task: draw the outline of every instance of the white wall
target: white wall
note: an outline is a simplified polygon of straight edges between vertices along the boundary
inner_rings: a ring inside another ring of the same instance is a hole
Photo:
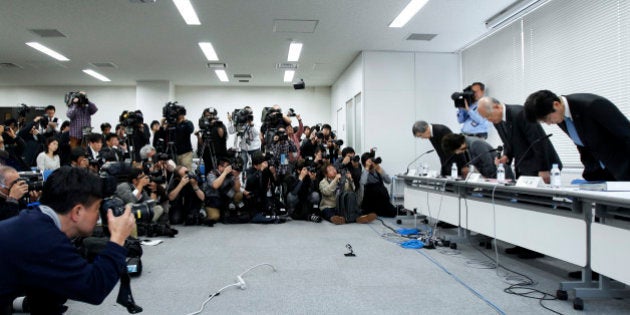
[[[351,64],[344,71],[332,86],[331,91],[330,111],[332,115],[331,119],[333,123],[331,126],[338,131],[338,137],[342,139],[347,139],[347,134],[346,130],[342,130],[341,126],[337,126],[337,111],[341,108],[345,119],[345,105],[348,100],[353,99],[355,95],[363,92],[363,57],[360,53]]]

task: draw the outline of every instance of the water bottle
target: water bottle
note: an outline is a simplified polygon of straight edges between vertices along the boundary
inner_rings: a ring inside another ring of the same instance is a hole
[[[200,163],[198,168],[201,175],[201,183],[205,183],[205,178],[206,180],[205,173],[205,165],[202,158],[201,160],[200,158]]]
[[[558,164],[553,163],[555,164],[552,164],[551,175],[551,187],[554,188],[560,188],[561,186],[561,172],[558,165]]]
[[[505,181],[505,169],[503,165],[503,163],[500,163],[497,168],[497,182],[500,183],[504,183]]]
[[[458,177],[458,169],[456,163],[453,163],[452,165],[451,172],[451,176],[454,180],[455,179]]]

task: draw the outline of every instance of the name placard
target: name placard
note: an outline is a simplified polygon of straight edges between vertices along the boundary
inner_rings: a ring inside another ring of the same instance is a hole
[[[541,177],[533,176],[520,176],[517,181],[515,187],[541,188],[545,186],[544,182]]]

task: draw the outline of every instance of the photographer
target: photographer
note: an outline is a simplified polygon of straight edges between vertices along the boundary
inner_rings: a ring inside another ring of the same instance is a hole
[[[202,116],[199,120],[199,126],[200,130],[195,133],[198,139],[198,156],[202,156],[206,169],[206,174],[209,170],[217,167],[213,161],[218,161],[219,159],[227,156],[227,129],[223,123],[218,118],[218,113],[216,109],[212,108],[207,108],[203,111]]]
[[[141,160],[139,152],[139,148],[150,143],[150,133],[148,125],[144,121],[142,112],[139,110],[134,111],[124,111],[119,118],[120,122],[125,128],[125,132],[129,141],[129,145],[133,147],[133,156],[131,156],[133,161],[138,162]]]
[[[339,155],[339,149],[343,144],[343,140],[337,140],[335,133],[333,133],[330,124],[325,124],[321,126],[321,131],[317,133],[317,137],[321,140],[321,144],[326,147],[327,152],[324,152],[324,156],[330,159],[332,163],[335,163]]]
[[[49,105],[45,107],[45,114],[40,122],[40,132],[44,137],[46,139],[55,136],[59,133],[58,126],[60,121],[59,121],[58,117],[55,117],[56,109],[53,105]]]
[[[0,253],[0,310],[4,311],[10,309],[10,304],[16,296],[26,295],[30,300],[32,314],[60,314],[65,311],[64,302],[71,299],[97,305],[101,303],[116,285],[122,272],[126,269],[125,257],[127,252],[123,245],[135,225],[135,220],[128,207],[120,217],[115,217],[110,210],[108,214],[109,229],[111,236],[105,248],[92,263],[88,263],[77,251],[71,240],[76,237],[85,237],[91,234],[99,217],[99,208],[101,197],[101,182],[97,175],[75,168],[63,167],[52,174],[45,183],[41,200],[41,205],[21,212],[19,216],[0,222]]]
[[[87,155],[86,151],[81,147],[79,146],[80,147],[76,147],[71,150],[70,159],[71,159],[70,166],[72,167],[83,168],[88,169],[90,164]]]
[[[119,139],[117,135],[113,133],[109,133],[104,136],[105,138],[105,144],[99,152],[101,157],[106,161],[117,161],[121,162],[124,161],[127,154],[120,147],[119,143]]]
[[[301,143],[300,139],[304,131],[304,128],[301,117],[298,113],[295,117],[297,118],[299,125],[297,128],[293,128],[293,126],[289,125],[286,128],[287,134],[289,138],[289,139],[293,141],[296,147],[296,156],[300,158],[300,149]],[[294,130],[297,129],[297,131]]]
[[[260,131],[255,127],[253,113],[251,107],[247,106],[240,110],[235,110],[232,115],[228,113],[228,134],[236,134],[240,139],[239,145],[241,157],[243,161],[243,165],[247,166],[249,159],[253,157],[254,154],[261,151],[261,146],[262,144]]]
[[[321,196],[320,208],[322,212],[322,217],[334,224],[339,225],[355,221],[363,223],[364,220],[359,221],[360,216],[360,211],[356,197],[354,184],[350,173],[346,171],[346,177],[344,178],[338,173],[333,165],[328,165],[325,169],[325,178],[319,184]],[[344,200],[354,198],[353,200],[355,207],[347,208],[347,204]],[[365,223],[375,220],[373,218]],[[344,206],[343,210],[340,206]]]
[[[2,129],[2,136],[4,144],[4,151],[6,151],[5,161],[7,165],[11,166],[20,171],[25,170],[29,170],[29,167],[24,162],[22,158],[23,150],[24,152],[25,142],[23,138],[17,136],[18,129],[17,126],[17,121],[12,118],[5,121],[4,126],[0,126],[0,129]]]
[[[385,184],[390,184],[392,181],[390,177],[380,165],[380,158],[374,158],[374,151],[363,153],[361,157],[361,162],[364,168],[361,176],[360,183],[362,200],[361,207],[364,213],[374,213],[379,216],[390,217],[396,217],[397,211],[390,201],[390,196]]]
[[[247,170],[248,175],[245,189],[243,193],[246,206],[251,215],[251,223],[280,223],[284,222],[274,215],[272,201],[270,187],[273,176],[269,166],[268,157],[259,152],[252,156],[252,164],[251,168]]]
[[[81,91],[82,92],[69,92],[66,96],[66,103],[69,107],[66,114],[70,121],[70,144],[72,148],[79,146],[83,137],[83,130],[87,127],[91,127],[91,116],[95,114],[98,109],[95,104],[89,101],[85,92]]]
[[[261,133],[263,137],[262,140],[266,151],[273,143],[273,138],[278,129],[283,128],[291,124],[291,119],[287,115],[283,115],[280,106],[276,104],[269,108],[264,108],[262,118],[263,123],[261,127]]]
[[[171,224],[178,224],[183,223],[186,225],[191,225],[199,223],[199,216],[205,196],[203,191],[199,186],[199,182],[194,174],[190,174],[188,169],[184,166],[176,166],[171,184],[169,182],[168,198],[170,202],[169,217]]]
[[[268,151],[274,155],[270,165],[276,167],[276,182],[281,182],[285,175],[290,174],[292,170],[292,164],[296,159],[293,152],[298,152],[294,142],[290,140],[284,128],[279,128],[273,138],[273,142]]]
[[[0,166],[0,221],[18,215],[19,210],[26,207],[23,197],[28,194],[28,185],[26,181],[20,181],[18,172],[13,168],[9,166]]]
[[[188,169],[192,169],[192,160],[193,158],[192,145],[190,137],[194,130],[194,126],[192,122],[186,119],[186,110],[183,106],[173,105],[176,117],[175,126],[175,138],[174,140],[175,144],[177,164],[185,167]],[[167,120],[171,118],[168,116]]]
[[[320,145],[321,144],[321,140],[317,137],[317,132],[311,132],[309,136],[309,137],[303,140],[300,147],[301,157],[305,159],[310,157],[314,157],[316,150]]]
[[[158,202],[158,198],[157,194],[148,195],[149,187],[151,183],[150,177],[145,174],[142,169],[132,168],[129,176],[129,180],[126,182],[119,183],[116,189],[115,195],[121,199],[126,203],[142,203],[151,200]],[[153,215],[152,222],[156,222],[161,217],[164,212],[164,208],[161,205],[157,204],[153,207]]]
[[[42,149],[44,138],[40,133],[39,127],[43,117],[41,116],[37,116],[31,121],[26,122],[23,126],[18,132],[17,135],[24,140],[24,149],[22,152],[22,158],[25,164],[25,166],[29,167],[35,165],[37,155],[42,151]]]
[[[241,193],[240,171],[233,169],[228,159],[223,158],[218,161],[217,168],[210,171],[207,176],[207,180],[204,186],[204,191],[206,196],[205,201],[206,220],[204,224],[211,226],[218,221],[222,214],[224,223],[245,223],[250,219],[244,208],[243,197],[243,193]]]
[[[485,85],[480,82],[474,82],[471,86],[467,87],[463,92],[472,92],[472,104],[469,104],[468,100],[464,99],[464,107],[458,107],[457,117],[460,124],[463,124],[461,130],[464,135],[478,137],[478,138],[487,139],[488,133],[488,121],[477,112],[478,103],[476,102],[484,96],[485,90]]]
[[[362,169],[360,161],[360,157],[356,156],[355,150],[351,147],[345,147],[341,152],[341,159],[338,159],[335,164],[335,167],[339,173],[350,172],[352,177],[353,182],[355,187],[359,188],[360,181],[362,174]]]
[[[311,221],[317,223],[321,222],[321,215],[319,209],[319,203],[321,198],[316,187],[317,185],[316,179],[317,175],[317,171],[312,160],[298,162],[296,170],[297,175],[293,175],[287,179],[287,184],[289,191],[287,198],[287,204],[290,215],[293,219]]]

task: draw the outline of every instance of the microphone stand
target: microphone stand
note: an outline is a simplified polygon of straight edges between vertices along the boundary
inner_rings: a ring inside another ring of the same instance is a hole
[[[412,162],[408,164],[407,169],[405,174],[409,174],[409,167],[415,162],[425,155],[431,153],[435,151],[434,148],[423,153],[414,159]]]

